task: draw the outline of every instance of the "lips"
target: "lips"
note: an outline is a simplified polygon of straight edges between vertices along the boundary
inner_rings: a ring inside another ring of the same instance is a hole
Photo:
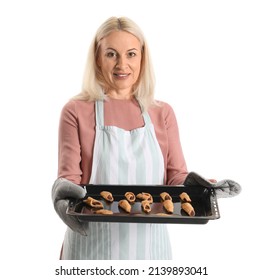
[[[125,78],[129,76],[131,74],[129,73],[113,73],[114,76],[118,78]]]

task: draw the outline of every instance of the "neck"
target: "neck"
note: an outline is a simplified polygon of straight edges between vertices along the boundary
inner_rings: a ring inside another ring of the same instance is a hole
[[[128,100],[133,98],[133,94],[129,91],[109,91],[105,94],[109,97],[115,99]]]

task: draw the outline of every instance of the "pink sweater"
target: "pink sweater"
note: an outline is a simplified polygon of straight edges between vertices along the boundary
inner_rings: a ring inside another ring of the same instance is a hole
[[[63,108],[61,114],[59,130],[58,177],[65,178],[77,184],[88,184],[91,175],[93,147],[95,138],[95,103],[77,100],[70,100]],[[150,117],[155,129],[157,139],[159,143],[163,155],[165,167],[165,185],[173,185],[182,184],[187,174],[187,169],[180,142],[178,128],[176,118],[171,106],[161,101],[159,106],[150,107],[149,112]],[[144,124],[139,105],[135,99],[129,100],[108,99],[104,105],[104,124],[116,126],[127,130],[131,130],[143,126]]]

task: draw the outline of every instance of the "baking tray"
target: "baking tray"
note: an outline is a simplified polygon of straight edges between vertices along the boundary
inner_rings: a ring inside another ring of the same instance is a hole
[[[206,224],[208,221],[220,218],[219,210],[217,200],[214,189],[200,186],[195,186],[191,187],[181,186],[149,185],[84,185],[88,193],[84,199],[77,200],[71,200],[67,209],[67,214],[70,215],[75,216],[82,222],[93,222],[97,221],[104,222],[143,223],[164,223],[199,224]],[[151,212],[148,214],[143,212],[141,208],[141,203],[138,199],[132,206],[131,213],[127,213],[118,207],[118,201],[125,198],[124,194],[129,191],[133,192],[136,195],[141,192],[146,192],[151,194],[154,201],[151,205]],[[88,195],[102,202],[104,206],[104,209],[112,210],[115,214],[107,215],[95,214],[93,210],[82,201],[85,199]],[[179,196],[182,192],[186,192],[190,197],[192,201],[191,203],[195,210],[195,216],[193,217],[187,215],[181,208],[181,204]],[[157,213],[166,213],[162,205],[159,194],[163,192],[167,192],[171,195],[174,206],[174,210],[173,214],[164,215],[160,215]],[[112,193],[115,201],[111,203],[106,202],[100,195],[100,191],[108,191]]]

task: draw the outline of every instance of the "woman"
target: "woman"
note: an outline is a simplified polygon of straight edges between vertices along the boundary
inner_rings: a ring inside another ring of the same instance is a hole
[[[177,123],[173,110],[168,104],[154,100],[154,77],[146,41],[139,27],[129,19],[112,17],[102,24],[98,30],[91,45],[85,71],[82,92],[67,103],[62,110],[59,131],[59,160],[58,177],[66,180],[76,186],[82,184],[160,184],[173,185],[182,184],[187,174],[187,170],[179,138]],[[166,225],[155,224],[115,223],[92,222],[88,224],[87,236],[75,231],[73,226],[68,227],[65,236],[61,258],[66,259],[171,259],[171,248]]]

